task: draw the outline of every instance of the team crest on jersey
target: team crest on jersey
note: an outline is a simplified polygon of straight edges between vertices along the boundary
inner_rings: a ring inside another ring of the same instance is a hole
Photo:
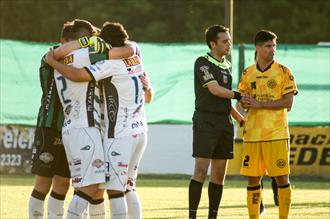
[[[276,161],[276,163],[277,167],[282,168],[284,168],[286,165],[286,161],[284,159],[280,159]]]
[[[127,59],[123,59],[124,62],[127,68],[128,67],[138,65],[140,64],[140,58],[139,60],[138,56],[134,56],[132,57]]]
[[[73,63],[74,62],[74,58],[73,55],[68,55],[70,56],[65,57],[63,61],[63,63],[67,65]]]
[[[100,168],[104,163],[102,160],[98,159],[97,159],[92,162],[92,166],[97,167],[95,168]]]
[[[45,163],[49,163],[53,161],[54,159],[53,155],[51,153],[47,152],[44,152],[40,154],[39,159]]]
[[[277,82],[273,79],[269,79],[271,80],[268,80],[267,85],[269,88],[273,89],[277,86]]]

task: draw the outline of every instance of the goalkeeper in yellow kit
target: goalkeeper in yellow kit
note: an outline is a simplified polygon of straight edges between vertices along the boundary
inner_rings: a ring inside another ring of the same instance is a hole
[[[291,203],[291,188],[289,180],[289,135],[287,115],[293,104],[294,97],[297,93],[297,87],[293,76],[290,70],[286,67],[273,60],[276,49],[276,41],[277,37],[273,32],[266,30],[260,30],[255,37],[255,43],[257,55],[257,62],[244,71],[239,84],[239,90],[242,94],[241,105],[248,110],[247,119],[244,126],[243,145],[243,151],[241,171],[242,175],[248,176],[247,197],[247,202],[250,219],[258,219],[260,203],[262,198],[262,190],[260,184],[263,175],[268,175],[275,178],[278,186],[279,212],[279,218],[282,219],[288,218],[289,211]]]

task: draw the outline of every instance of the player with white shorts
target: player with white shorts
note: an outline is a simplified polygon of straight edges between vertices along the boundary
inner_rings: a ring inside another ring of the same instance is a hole
[[[128,174],[132,153],[142,154],[145,147],[145,134],[147,131],[147,125],[144,112],[144,100],[146,93],[149,93],[151,89],[145,86],[146,75],[144,69],[138,50],[137,49],[134,55],[127,59],[107,60],[101,61],[83,68],[75,68],[67,66],[53,60],[52,65],[64,75],[72,80],[94,82],[102,80],[103,95],[104,103],[104,121],[105,127],[103,137],[104,148],[108,172],[107,173],[109,180],[101,187],[108,190],[111,211],[111,218],[122,218],[126,217],[127,211],[127,206],[124,192],[126,189],[126,185],[128,178]],[[108,27],[112,27],[117,25],[113,23],[105,23],[102,28],[100,37],[104,39],[112,39],[109,35]],[[134,164],[131,176],[135,178],[138,162],[139,164],[140,156],[133,158]],[[119,47],[124,46],[126,40],[122,40],[122,45],[112,45]],[[136,146],[141,147],[140,153],[136,152]]]
[[[103,145],[100,130],[100,101],[99,86],[96,81],[82,82],[75,82],[64,77],[57,71],[54,74],[54,75],[65,116],[64,126],[63,124],[62,134],[71,173],[72,183],[76,191],[68,210],[68,218],[82,218],[86,210],[88,203],[95,204],[95,197],[99,192],[98,184],[105,182],[105,167]],[[91,60],[96,61],[107,58],[96,53],[92,48],[82,48],[72,52],[64,58],[64,64],[80,68],[91,64]],[[49,58],[49,53],[46,59],[50,65]]]

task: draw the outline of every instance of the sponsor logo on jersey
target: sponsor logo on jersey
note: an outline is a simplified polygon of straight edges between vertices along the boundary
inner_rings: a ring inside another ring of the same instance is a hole
[[[49,163],[53,161],[54,159],[53,155],[51,153],[47,152],[44,152],[40,154],[39,159],[45,163]]]
[[[80,165],[81,164],[81,160],[79,159],[75,159],[73,161],[75,166],[76,165]]]
[[[73,63],[74,62],[74,58],[73,55],[74,54],[70,55],[64,58],[63,63],[67,65]]]
[[[111,156],[117,156],[121,154],[115,151],[112,151],[111,154]]]
[[[267,76],[258,76],[255,78],[260,79],[264,78],[264,79],[269,77]]]
[[[127,68],[128,74],[132,74],[139,73],[143,72],[143,68],[140,64],[139,66],[137,66],[133,68]]]
[[[284,159],[280,159],[276,161],[276,163],[277,167],[282,168],[284,168],[286,165],[286,161]]]
[[[277,86],[277,82],[273,79],[269,79],[271,80],[268,80],[267,85],[269,88],[273,89]]]
[[[138,65],[140,64],[140,60],[138,56],[134,56],[132,57],[127,59],[123,59],[124,62],[127,68],[128,67]]]
[[[122,162],[118,162],[118,167],[123,167],[127,168],[128,166],[128,164],[123,164]]]
[[[207,81],[215,78],[213,76],[210,72],[209,74],[208,68],[209,70],[209,66],[203,65],[205,66],[201,66],[200,69],[204,74],[203,79],[205,80],[203,81]]]
[[[86,145],[86,146],[80,149],[81,150],[90,150],[91,146],[90,145]]]
[[[72,181],[72,183],[77,183],[81,182],[82,178],[73,178]]]
[[[143,122],[141,121],[137,121],[133,123],[132,122],[131,127],[132,129],[137,128],[141,126],[143,126]]]
[[[97,159],[93,161],[92,164],[93,167],[100,168],[104,163],[102,160],[98,159]]]

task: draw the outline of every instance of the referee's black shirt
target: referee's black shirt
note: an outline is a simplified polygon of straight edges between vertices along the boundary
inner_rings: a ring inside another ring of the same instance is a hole
[[[199,57],[195,62],[194,69],[194,78],[195,100],[195,110],[197,111],[213,113],[220,114],[230,114],[231,108],[231,99],[220,98],[214,95],[209,91],[207,87],[207,83],[214,80],[218,82],[219,85],[223,87],[232,90],[232,78],[230,70],[230,62],[226,60],[221,62],[212,56],[209,52],[207,55]]]

